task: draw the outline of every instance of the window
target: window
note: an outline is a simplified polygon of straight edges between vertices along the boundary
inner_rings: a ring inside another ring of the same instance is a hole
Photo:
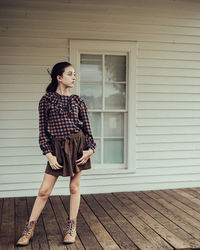
[[[93,134],[97,146],[94,154],[91,158],[92,162],[92,168],[94,172],[103,171],[134,171],[135,167],[135,84],[134,80],[135,76],[135,58],[136,44],[130,43],[109,42],[71,40],[70,43],[70,61],[75,67],[78,76],[76,87],[72,91],[82,97],[88,108],[88,113]]]

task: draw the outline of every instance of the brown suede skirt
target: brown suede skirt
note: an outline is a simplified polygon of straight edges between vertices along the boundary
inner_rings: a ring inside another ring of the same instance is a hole
[[[89,158],[87,162],[83,165],[78,166],[75,161],[82,157],[83,153],[83,150],[86,150],[86,137],[82,130],[79,131],[79,132],[68,136],[60,137],[51,136],[52,155],[56,156],[58,163],[64,168],[55,170],[51,168],[51,167],[48,160],[45,172],[46,173],[55,176],[74,176],[74,175],[82,170],[90,169],[91,167],[91,159]]]

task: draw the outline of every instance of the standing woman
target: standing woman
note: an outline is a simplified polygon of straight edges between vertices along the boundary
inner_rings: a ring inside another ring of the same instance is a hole
[[[91,169],[91,162],[90,157],[94,152],[96,145],[93,138],[88,117],[86,105],[82,98],[74,94],[70,95],[70,89],[75,85],[75,71],[72,65],[67,62],[61,62],[56,64],[55,64],[51,72],[51,83],[47,86],[45,95],[40,100],[38,108],[39,112],[39,142],[43,155],[46,155],[48,161],[42,182],[29,219],[27,219],[23,233],[16,244],[19,245],[28,245],[30,240],[33,236],[35,226],[40,215],[56,182],[58,176],[70,176],[70,210],[69,217],[67,221],[67,231],[63,241],[63,243],[75,243],[77,218],[80,202],[80,181],[82,170]]]

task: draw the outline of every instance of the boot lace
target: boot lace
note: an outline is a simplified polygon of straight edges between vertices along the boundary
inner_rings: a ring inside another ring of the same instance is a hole
[[[73,227],[73,221],[72,220],[68,220],[67,225],[66,235],[67,234],[68,234],[72,235],[75,229]]]
[[[28,236],[26,235],[30,234],[30,230],[31,228],[30,223],[26,223],[24,230],[22,234],[23,235]]]

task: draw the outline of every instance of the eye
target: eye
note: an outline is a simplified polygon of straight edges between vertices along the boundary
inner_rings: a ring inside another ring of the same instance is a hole
[[[72,72],[70,72],[67,74],[71,76],[72,74]],[[74,75],[75,76],[76,76],[75,72]]]

